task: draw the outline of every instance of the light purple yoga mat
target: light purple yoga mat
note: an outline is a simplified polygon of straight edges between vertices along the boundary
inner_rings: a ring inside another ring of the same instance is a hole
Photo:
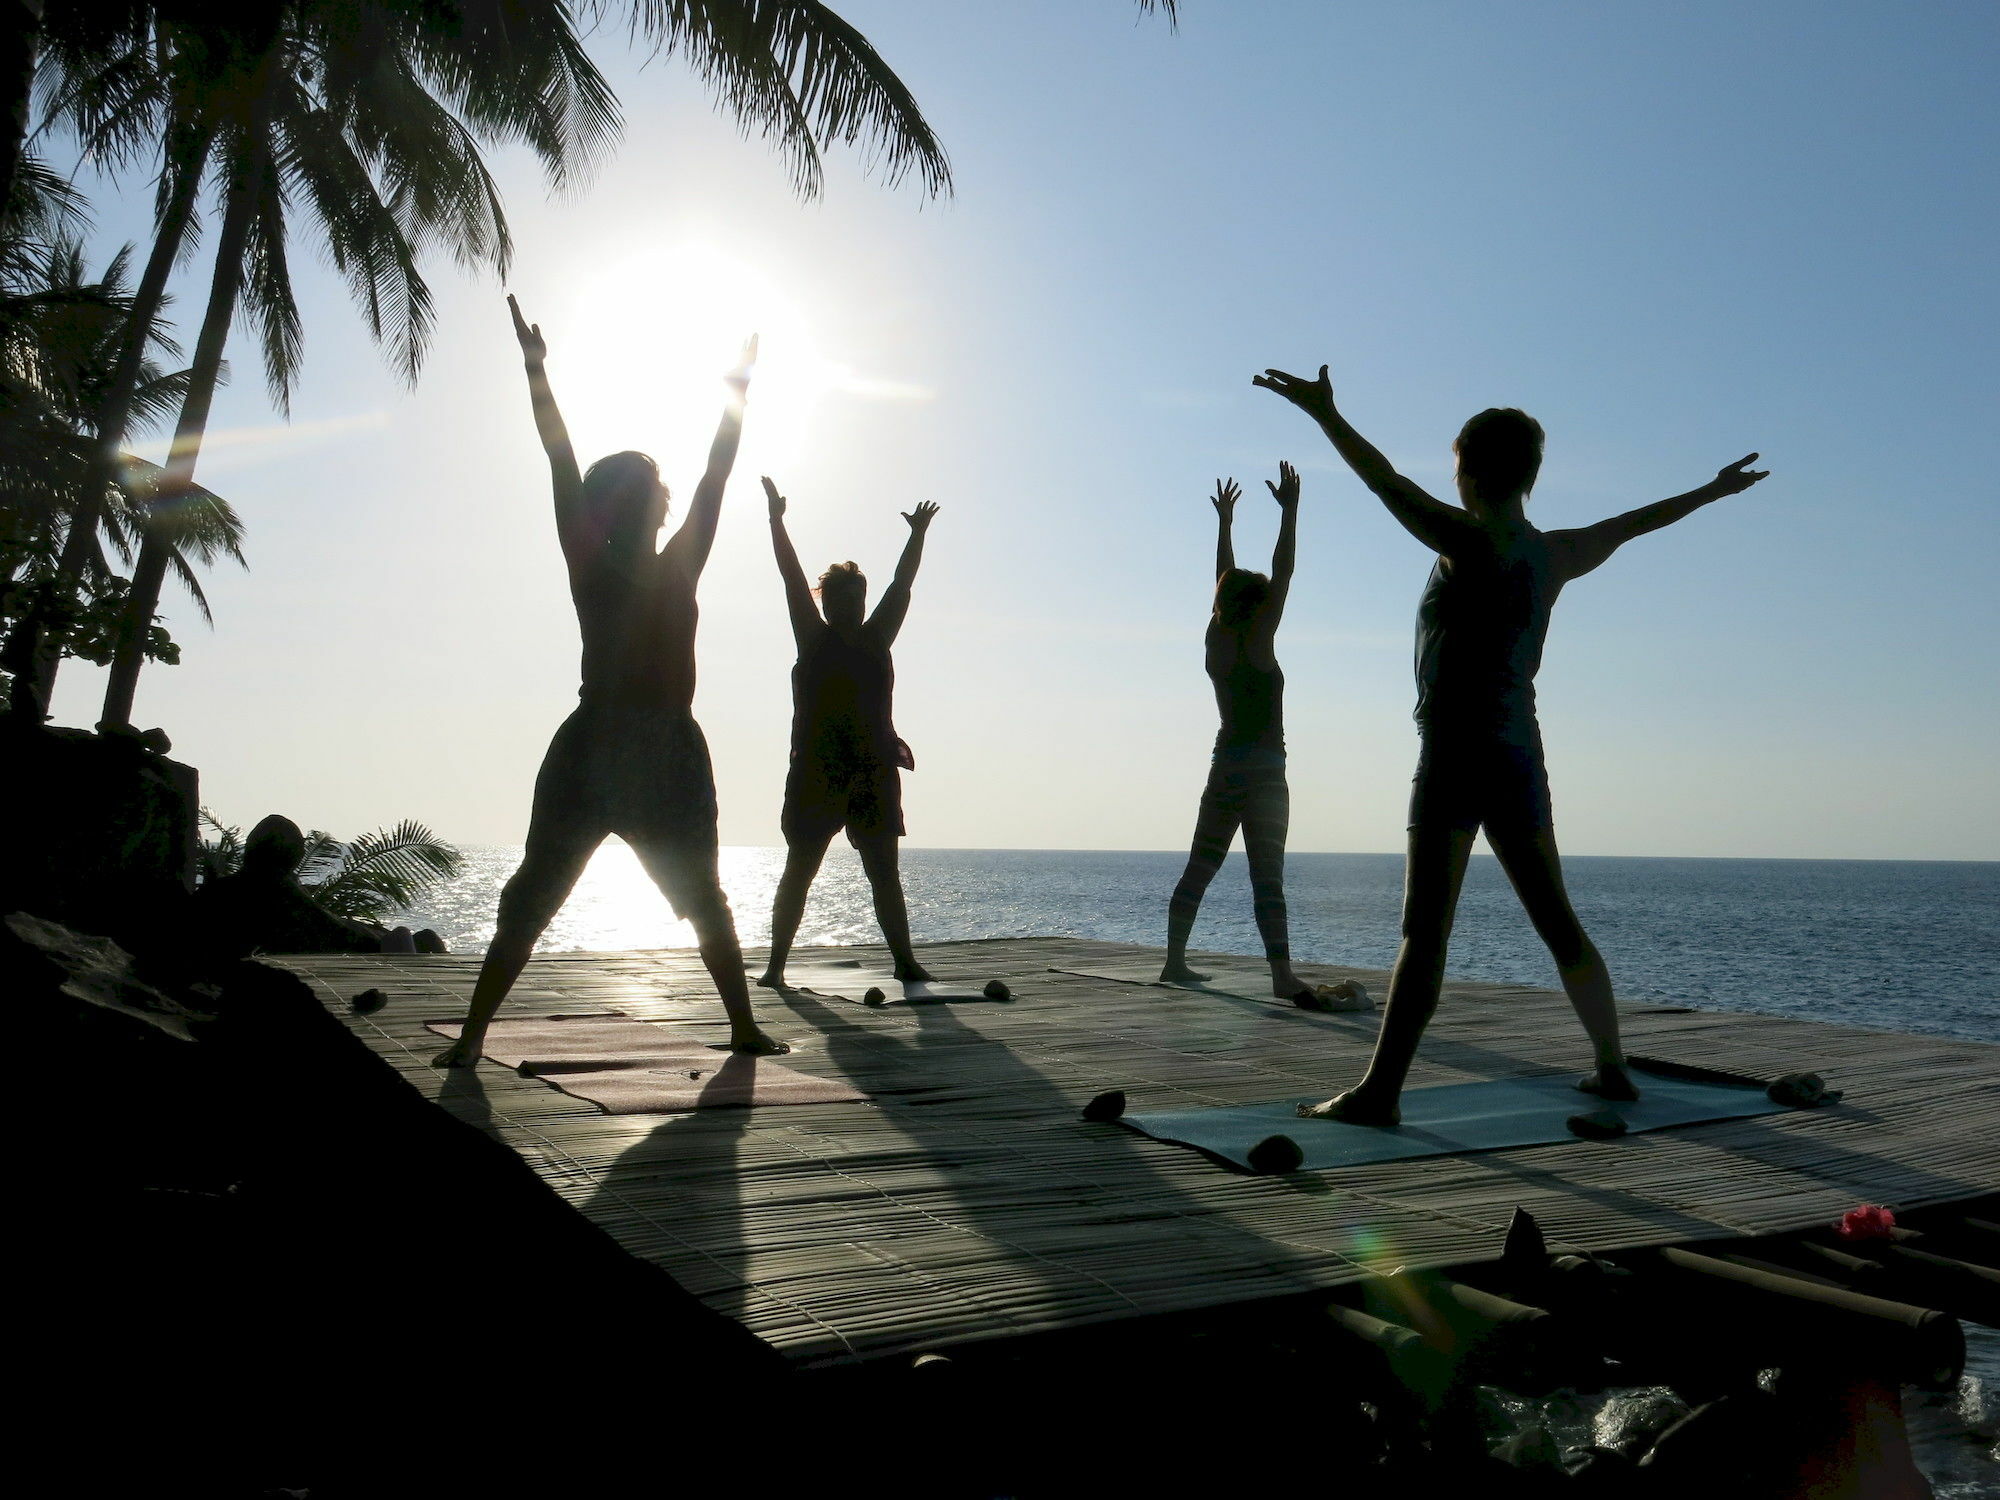
[[[867,1096],[844,1082],[820,1078],[783,1065],[778,1059],[731,1053],[675,1036],[662,1026],[621,1016],[497,1019],[488,1029],[483,1053],[494,1061],[521,1070],[562,1091],[596,1104],[610,1114],[685,1112],[701,1108],[863,1101]],[[454,1040],[463,1028],[460,1021],[431,1021],[426,1029]]]

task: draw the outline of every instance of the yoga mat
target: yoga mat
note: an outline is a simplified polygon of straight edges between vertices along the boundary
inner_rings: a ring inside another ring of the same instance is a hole
[[[604,1067],[641,1063],[654,1058],[677,1058],[688,1055],[688,1048],[710,1051],[673,1028],[636,1020],[619,1012],[570,1016],[550,1016],[498,1019],[490,1023],[482,1048],[486,1058],[515,1069],[531,1064],[593,1064]],[[456,1040],[463,1026],[459,1020],[427,1020],[425,1029]]]
[[[984,981],[939,980],[906,982],[896,979],[891,969],[818,964],[788,968],[785,977],[786,988],[862,1003],[866,991],[872,987],[882,990],[886,1005],[943,1003],[990,1002],[993,998],[984,993]]]
[[[1122,1115],[1119,1122],[1158,1140],[1189,1145],[1248,1170],[1250,1149],[1272,1135],[1288,1135],[1303,1152],[1302,1169],[1332,1168],[1439,1155],[1451,1155],[1575,1140],[1566,1123],[1569,1116],[1607,1110],[1624,1119],[1628,1134],[1707,1121],[1789,1112],[1756,1088],[1640,1075],[1641,1100],[1614,1104],[1576,1090],[1574,1075],[1483,1081],[1409,1089],[1401,1095],[1402,1125],[1384,1128],[1297,1117],[1294,1100],[1264,1104]]]
[[[1158,979],[1160,964],[1154,962],[1139,964],[1108,964],[1092,967],[1051,968],[1051,972],[1153,986],[1199,994],[1219,995],[1289,1007],[1291,1002],[1272,995],[1269,968],[1259,965],[1254,968],[1238,968],[1209,963],[1194,963],[1197,972],[1209,973],[1209,980],[1198,984],[1163,983]],[[1314,1013],[1327,1014],[1369,1014],[1366,1010]]]
[[[498,1019],[489,1026],[484,1052],[492,1060],[518,1069],[566,1093],[599,1105],[608,1114],[675,1113],[703,1108],[859,1101],[868,1097],[844,1082],[824,1079],[785,1066],[775,1058],[723,1052],[705,1044],[665,1035],[663,1027],[622,1017]],[[443,1037],[457,1038],[463,1023],[433,1020],[426,1028]]]

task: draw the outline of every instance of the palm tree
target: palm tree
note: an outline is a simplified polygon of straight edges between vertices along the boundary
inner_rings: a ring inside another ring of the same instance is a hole
[[[430,295],[416,264],[424,249],[439,244],[463,261],[505,268],[510,243],[476,140],[528,142],[558,186],[583,167],[616,127],[615,100],[573,34],[560,0],[471,0],[456,6],[428,0],[299,0],[231,7],[56,0],[45,33],[52,119],[75,132],[89,156],[119,167],[160,146],[158,232],[137,299],[142,310],[157,309],[169,273],[199,223],[195,203],[205,180],[215,183],[221,209],[210,295],[176,439],[155,503],[172,505],[191,484],[224,347],[239,307],[258,324],[268,381],[282,410],[298,368],[301,329],[286,257],[289,203],[304,200],[377,336],[390,345],[400,373],[414,380],[431,327]],[[141,547],[121,653],[107,695],[106,722],[125,723],[144,638],[168,561],[163,545]],[[114,476],[129,408],[114,397],[130,390],[139,350],[126,347],[124,373],[103,413],[97,463]],[[79,514],[62,553],[62,575],[80,577],[100,518]]]
[[[4,90],[4,118],[0,118],[0,204],[10,200],[23,161],[33,77],[37,66],[39,32],[43,14],[43,0],[9,0],[8,9],[14,13],[0,28],[0,90]]]
[[[112,577],[94,522],[87,533],[88,551],[67,579],[54,561],[64,522],[89,509],[115,548],[129,560],[136,543],[136,520],[125,486],[144,491],[158,480],[159,469],[127,453],[121,457],[125,487],[96,473],[95,434],[135,309],[124,279],[131,251],[121,250],[96,280],[86,272],[82,248],[64,232],[38,242],[22,234],[0,234],[0,594],[5,600],[6,641],[0,664],[14,673],[14,707],[39,723],[45,703],[34,694],[34,661],[40,651],[109,661],[112,630],[121,613],[125,580]],[[227,503],[196,486],[160,523],[167,566],[181,578],[206,618],[209,612],[193,564],[240,556],[240,525]],[[123,395],[137,425],[150,428],[170,413],[186,395],[188,372],[165,373],[148,357]],[[151,657],[172,660],[174,648],[163,632],[152,630],[142,644]],[[146,342],[165,355],[179,352],[155,327]]]
[[[301,329],[285,263],[287,198],[303,196],[379,339],[389,341],[400,373],[414,381],[430,329],[429,293],[416,269],[417,251],[438,242],[466,263],[507,264],[506,224],[478,151],[481,141],[528,140],[556,182],[587,161],[616,124],[615,100],[577,41],[563,0],[279,0],[227,8],[188,0],[54,0],[42,40],[59,81],[52,113],[76,129],[90,149],[113,157],[155,140],[168,144],[160,180],[159,236],[141,284],[141,303],[157,297],[190,229],[201,177],[211,171],[220,186],[221,216],[208,308],[162,494],[170,499],[192,480],[221,353],[239,298],[261,325],[267,377],[282,409],[298,364]],[[819,192],[824,147],[835,142],[865,149],[891,185],[914,173],[928,194],[950,192],[949,162],[912,95],[864,37],[819,0],[583,0],[587,18],[621,18],[658,53],[681,55],[746,132],[757,131],[781,152],[802,197]],[[126,627],[128,642],[113,666],[102,720],[126,724],[164,562],[142,547]],[[110,471],[123,436],[113,402],[99,460]],[[1174,0],[1138,0],[1141,11],[1175,16]],[[64,562],[74,565],[85,549],[74,526]]]
[[[188,180],[207,172],[216,181],[221,201],[209,293],[188,389],[156,504],[171,505],[191,485],[227,338],[240,308],[257,322],[273,400],[284,409],[298,368],[302,332],[287,260],[289,206],[304,203],[377,338],[388,345],[400,374],[415,379],[433,321],[430,294],[417,265],[424,248],[439,244],[465,262],[505,269],[510,247],[500,203],[475,138],[527,140],[559,183],[584,162],[616,123],[611,94],[565,26],[521,29],[498,50],[488,29],[437,38],[408,0],[293,0],[268,28],[251,32],[200,24],[146,38],[125,70],[78,81],[57,102],[91,147],[108,152],[143,136],[139,124],[154,116],[191,150],[168,162],[161,194],[166,205],[190,199]],[[102,722],[125,725],[167,557],[163,541],[141,545],[122,642],[108,684]],[[155,262],[166,262],[175,225],[164,222]],[[560,18],[560,7],[511,5],[506,8]],[[532,55],[516,44],[524,36],[537,44]]]

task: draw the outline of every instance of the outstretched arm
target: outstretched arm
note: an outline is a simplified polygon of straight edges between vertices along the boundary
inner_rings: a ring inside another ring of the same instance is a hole
[[[1288,462],[1280,461],[1280,478],[1276,483],[1265,481],[1281,511],[1281,522],[1271,564],[1271,583],[1264,612],[1269,629],[1274,633],[1281,619],[1294,569],[1300,484],[1296,469]]]
[[[527,374],[535,423],[550,465],[559,537],[567,559],[575,562],[592,541],[580,533],[581,476],[568,432],[545,372],[546,346],[538,325],[527,324],[513,295],[508,295],[507,302]]]
[[[1385,456],[1354,429],[1336,409],[1325,364],[1315,381],[1270,368],[1253,379],[1253,384],[1278,393],[1315,419],[1347,465],[1380,498],[1394,517],[1414,536],[1435,551],[1447,553],[1473,523],[1463,510],[1440,502],[1394,469]]]
[[[1567,552],[1565,576],[1578,577],[1598,567],[1628,540],[1677,522],[1710,502],[1745,491],[1768,476],[1768,471],[1749,470],[1748,466],[1760,456],[1755,452],[1720,470],[1712,481],[1691,492],[1638,508],[1587,527],[1552,533],[1552,540]]]
[[[738,367],[724,378],[732,393],[722,413],[709,454],[707,468],[682,523],[662,553],[663,558],[695,579],[702,573],[712,547],[726,485],[732,471],[740,441],[746,394],[757,352],[757,338],[753,335],[745,346]]]
[[[870,627],[883,633],[886,643],[893,643],[900,630],[910,603],[911,588],[921,563],[926,532],[939,507],[934,502],[925,501],[918,504],[911,513],[902,514],[911,529],[891,582],[870,618]]]
[[[1211,501],[1218,515],[1218,528],[1216,558],[1216,575],[1217,579],[1235,567],[1232,537],[1233,511],[1241,492],[1234,479],[1218,479]]]
[[[797,644],[803,647],[821,622],[806,576],[799,562],[783,520],[788,502],[766,475],[761,481],[766,495],[774,551],[784,587],[789,615]]]

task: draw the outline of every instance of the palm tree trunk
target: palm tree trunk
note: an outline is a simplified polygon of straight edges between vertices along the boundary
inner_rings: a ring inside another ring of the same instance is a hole
[[[145,511],[155,513],[173,504],[191,486],[242,282],[244,253],[264,174],[270,168],[267,143],[254,135],[248,145],[249,156],[234,168],[215,248],[215,261],[207,305],[190,370],[190,380],[164,473]],[[128,728],[147,631],[153,622],[172,547],[151,520],[141,520],[142,539],[118,646],[112,663],[99,728]]]
[[[102,521],[105,496],[115,483],[142,364],[173,267],[186,240],[213,135],[212,130],[199,137],[199,153],[180,163],[168,162],[170,186],[150,256],[135,293],[105,398],[94,423],[95,444],[76,513],[71,516],[52,585],[57,598],[70,598],[78,592]],[[41,720],[53,693],[61,656],[42,619],[30,614],[15,627],[33,637],[16,644],[15,655],[25,664],[13,688],[14,707]]]
[[[4,99],[4,118],[0,118],[0,206],[10,202],[28,131],[33,80],[38,56],[40,31],[44,8],[43,0],[0,0],[0,99]]]

